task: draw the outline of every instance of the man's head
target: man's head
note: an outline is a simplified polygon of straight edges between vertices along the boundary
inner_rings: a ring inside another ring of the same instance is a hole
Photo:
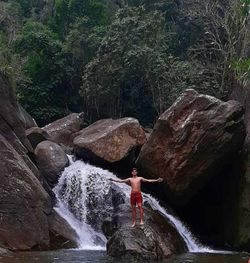
[[[132,176],[137,176],[138,173],[137,168],[133,167],[131,172]]]

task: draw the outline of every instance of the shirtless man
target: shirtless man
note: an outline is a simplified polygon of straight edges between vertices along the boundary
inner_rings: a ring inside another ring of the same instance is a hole
[[[146,179],[142,177],[138,177],[138,173],[136,168],[133,168],[131,173],[132,175],[132,177],[125,179],[115,179],[109,178],[110,181],[112,181],[120,183],[130,183],[131,187],[131,192],[130,201],[132,209],[132,227],[135,227],[136,223],[136,204],[137,204],[140,211],[140,225],[143,225],[144,223],[144,217],[142,205],[141,183],[142,182],[152,183],[157,182],[162,182],[163,180],[162,178],[154,179]]]

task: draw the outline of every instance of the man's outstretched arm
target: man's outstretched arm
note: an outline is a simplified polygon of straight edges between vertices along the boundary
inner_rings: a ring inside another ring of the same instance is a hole
[[[147,179],[142,177],[141,181],[142,179],[142,182],[152,183],[159,182],[163,182],[163,178],[153,179]]]
[[[130,182],[129,178],[125,179],[117,179],[109,178],[110,181],[121,183],[126,183]]]

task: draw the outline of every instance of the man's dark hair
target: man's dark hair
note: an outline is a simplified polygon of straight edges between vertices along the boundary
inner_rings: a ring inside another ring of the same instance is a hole
[[[136,170],[137,172],[137,168],[135,166],[134,168],[133,166],[132,171]]]

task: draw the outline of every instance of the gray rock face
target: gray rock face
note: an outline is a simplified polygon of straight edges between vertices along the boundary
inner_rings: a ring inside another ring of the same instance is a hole
[[[146,138],[145,134],[139,123],[137,119],[131,118],[116,119],[118,120],[110,119],[106,119],[100,120],[89,126],[81,131],[78,136],[74,138],[74,150],[76,154],[85,159],[92,161],[102,161],[112,163],[119,161],[128,156],[129,152],[134,149],[142,146],[145,142]]]
[[[36,147],[35,151],[36,161],[39,169],[42,175],[45,177],[49,184],[53,186],[57,181],[60,174],[69,163],[68,157],[67,156],[62,148],[62,147],[55,143],[50,141],[44,141],[40,143]]]
[[[107,244],[107,254],[114,257],[126,257],[131,259],[150,260],[159,260],[170,257],[171,255],[185,252],[187,248],[179,234],[173,226],[158,212],[153,211],[150,207],[145,207],[145,226],[136,226],[135,228],[131,228],[131,209],[126,205],[120,205],[119,209],[115,213],[110,221],[106,221],[103,225],[104,233],[109,237],[111,236]]]
[[[172,203],[183,204],[187,202],[199,191],[204,187],[210,178],[217,175],[226,163],[230,162],[242,147],[245,136],[245,127],[243,121],[243,117],[244,111],[242,106],[235,101],[223,102],[213,97],[199,94],[193,90],[187,90],[171,107],[160,116],[146,144],[143,146],[137,161],[138,168],[143,176],[154,178],[163,177],[167,197]]]
[[[84,113],[73,113],[69,115],[52,123],[51,123],[44,127],[42,128],[51,136],[51,140],[52,140],[57,143],[61,143],[65,145],[66,146],[72,146],[72,142],[76,133],[82,129],[84,124]]]
[[[18,249],[23,250],[39,246],[46,249],[49,245],[49,236],[47,218],[46,214],[49,214],[51,210],[51,205],[50,198],[41,185],[38,179],[34,175],[22,158],[1,134],[0,137],[0,178],[1,182],[0,187],[0,246],[14,250]]]

